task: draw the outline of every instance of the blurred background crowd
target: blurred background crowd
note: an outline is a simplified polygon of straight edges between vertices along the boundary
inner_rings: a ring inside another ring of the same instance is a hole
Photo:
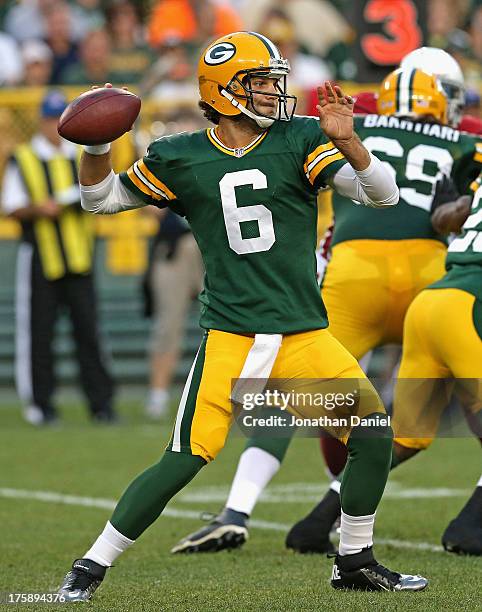
[[[291,64],[289,87],[298,97],[298,114],[315,114],[316,87],[328,78],[342,82],[349,93],[376,89],[384,76],[398,65],[404,55],[422,45],[442,47],[456,58],[463,70],[466,83],[466,113],[482,118],[482,0],[0,0],[0,180],[13,150],[30,139],[38,128],[39,110],[46,91],[60,88],[70,100],[93,85],[110,82],[117,86],[126,86],[142,96],[142,113],[132,132],[116,142],[113,151],[114,170],[124,170],[141,155],[153,138],[180,131],[198,129],[206,124],[198,110],[196,70],[200,51],[213,39],[236,30],[255,30],[271,38]],[[150,344],[148,340],[151,325],[141,314],[159,306],[171,290],[166,284],[180,285],[176,280],[159,282],[167,277],[174,258],[188,251],[187,229],[170,219],[135,211],[108,218],[94,219],[97,239],[97,282],[103,335],[107,335],[109,350],[113,353],[112,370],[116,381],[143,384],[152,387],[146,413],[155,418],[163,414],[170,397],[165,393],[174,377],[180,382],[187,372],[199,338],[196,306],[187,319],[187,332],[181,345],[183,331],[178,320],[177,336],[165,342],[166,329],[172,334],[173,320],[166,305],[163,319],[155,320]],[[3,280],[0,292],[0,388],[13,387],[15,342],[13,330],[16,244],[20,229],[15,219],[0,216],[0,270]],[[62,381],[75,381],[74,351],[68,326],[59,324],[55,351],[62,356],[56,371]],[[199,263],[186,265],[189,276],[182,309],[183,313],[197,291],[202,271]],[[383,376],[387,363],[397,360],[398,349],[391,358],[386,349],[372,371]],[[320,216],[320,236],[332,220],[329,214]],[[173,304],[174,311],[180,311],[178,302]]]
[[[235,30],[254,30],[263,33],[274,41],[292,64],[291,84],[301,90],[310,88],[326,78],[357,81],[356,50],[357,23],[352,19],[355,3],[347,0],[150,0],[3,0],[0,4],[0,86],[5,87],[50,85],[79,85],[111,81],[115,84],[134,85],[157,96],[174,96],[195,90],[195,61],[201,48],[214,38]],[[476,89],[480,86],[482,54],[482,0],[425,0],[426,44],[443,48],[453,54],[463,67],[469,85]]]

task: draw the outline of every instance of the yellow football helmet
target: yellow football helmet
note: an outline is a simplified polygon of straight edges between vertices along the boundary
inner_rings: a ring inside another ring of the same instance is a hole
[[[233,117],[243,113],[255,121],[260,127],[267,128],[276,120],[290,120],[293,116],[296,104],[296,97],[286,93],[286,78],[290,71],[289,61],[283,58],[275,45],[263,35],[253,32],[236,32],[219,38],[209,45],[200,58],[198,68],[200,98],[222,115]],[[255,76],[261,76],[277,79],[276,83],[278,106],[276,117],[263,114],[256,109],[252,94],[260,93],[251,88],[251,78]]]
[[[442,124],[447,124],[447,99],[441,84],[438,78],[419,69],[409,68],[399,68],[388,75],[382,83],[379,91],[377,105],[378,113],[382,115],[389,115],[415,117],[423,115],[431,115]]]

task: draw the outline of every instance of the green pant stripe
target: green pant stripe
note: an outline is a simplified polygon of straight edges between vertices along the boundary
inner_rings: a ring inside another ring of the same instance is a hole
[[[203,372],[205,359],[205,351],[207,339],[207,334],[203,339],[201,343],[196,364],[194,370],[185,409],[181,427],[181,447],[190,447],[191,430],[197,399],[199,389]]]
[[[207,338],[207,333],[202,341],[197,354],[195,363],[187,381],[176,417],[176,421],[171,439],[166,450],[177,452],[184,452],[190,449],[190,441],[191,427],[195,409],[197,397],[205,361],[205,349]]]

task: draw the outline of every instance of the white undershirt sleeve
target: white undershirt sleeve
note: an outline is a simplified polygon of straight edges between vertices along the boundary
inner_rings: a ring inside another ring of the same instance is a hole
[[[341,167],[330,182],[332,187],[341,195],[349,198],[367,206],[378,208],[383,208],[393,206],[397,204],[399,199],[399,190],[394,177],[387,169],[378,158],[370,153],[371,161],[369,166],[364,171],[355,171],[349,163]]]
[[[81,196],[81,204],[83,209],[94,214],[112,214],[131,209],[140,208],[148,205],[123,185],[118,175],[112,171],[104,180],[97,184],[88,186],[82,185],[80,190]]]

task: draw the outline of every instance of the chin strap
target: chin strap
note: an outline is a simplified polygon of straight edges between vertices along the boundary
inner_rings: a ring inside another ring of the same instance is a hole
[[[228,92],[224,89],[221,89],[221,94],[228,99],[233,106],[238,109],[244,114],[255,121],[259,127],[264,128],[268,128],[273,124],[275,120],[271,118],[258,115],[249,110],[245,107]]]

